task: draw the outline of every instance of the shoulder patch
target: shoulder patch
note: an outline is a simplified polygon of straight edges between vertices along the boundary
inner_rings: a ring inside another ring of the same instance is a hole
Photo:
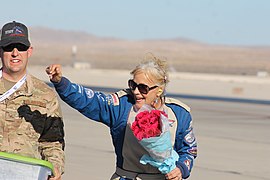
[[[165,103],[170,104],[176,104],[182,107],[188,111],[189,113],[190,111],[190,107],[182,102],[176,99],[172,98],[170,98],[166,97],[165,99]]]
[[[112,99],[111,100],[114,106],[115,104],[115,106],[119,105],[119,99],[124,96],[128,94],[126,90],[121,90],[115,93],[111,94],[110,95]]]
[[[119,99],[117,95],[118,94],[110,94],[110,95],[112,99],[111,100],[114,106],[120,105],[119,104]],[[108,104],[112,103],[108,101]]]
[[[116,94],[117,94],[119,98],[120,98],[128,94],[126,90],[121,90],[115,93]]]

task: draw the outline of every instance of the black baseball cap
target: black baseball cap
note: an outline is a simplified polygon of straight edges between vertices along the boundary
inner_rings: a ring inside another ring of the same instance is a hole
[[[4,47],[8,45],[16,43],[20,43],[30,47],[31,44],[29,40],[28,28],[23,24],[15,21],[14,21],[6,24],[2,27],[0,37],[0,47]]]

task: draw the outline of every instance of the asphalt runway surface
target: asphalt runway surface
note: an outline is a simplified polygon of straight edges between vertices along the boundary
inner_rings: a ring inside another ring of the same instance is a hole
[[[270,180],[270,159],[268,155],[270,151],[270,106],[265,104],[229,102],[222,101],[190,99],[180,99],[191,107],[195,132],[198,143],[198,157],[195,161],[195,165],[191,174],[189,180],[247,180]],[[105,125],[91,121],[64,103],[62,103],[62,109],[64,117],[66,138],[66,168],[63,177],[64,180],[72,180],[77,179],[84,180],[88,179],[95,180],[109,180],[115,169],[115,157],[108,128]]]

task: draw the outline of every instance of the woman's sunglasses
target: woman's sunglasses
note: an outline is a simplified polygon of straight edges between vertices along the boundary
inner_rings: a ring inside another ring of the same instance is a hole
[[[15,48],[19,51],[27,51],[29,48],[30,47],[23,44],[17,43],[14,44],[11,44],[7,46],[2,47],[3,51],[5,52],[9,52],[13,51],[14,47]]]
[[[139,91],[139,92],[143,94],[146,94],[151,90],[159,86],[148,87],[147,85],[143,84],[138,84],[133,81],[134,80],[129,80],[128,83],[129,88],[134,91],[136,88],[137,86]]]

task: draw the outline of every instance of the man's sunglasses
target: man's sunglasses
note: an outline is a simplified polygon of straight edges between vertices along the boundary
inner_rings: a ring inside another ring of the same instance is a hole
[[[7,46],[2,47],[3,51],[8,52],[14,51],[12,50],[15,48],[19,51],[27,51],[29,48],[30,47],[23,44],[17,43],[15,44],[11,44]]]
[[[148,87],[147,85],[143,84],[138,84],[133,81],[134,80],[129,80],[128,83],[129,88],[134,91],[136,88],[137,86],[139,91],[139,92],[143,94],[146,94],[151,90],[159,86]]]

